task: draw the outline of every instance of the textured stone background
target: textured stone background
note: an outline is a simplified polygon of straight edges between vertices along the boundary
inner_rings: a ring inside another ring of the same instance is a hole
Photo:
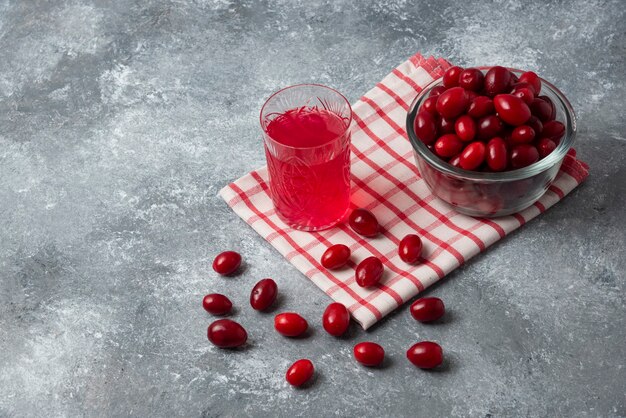
[[[625,78],[626,70],[626,4],[622,1],[477,2],[441,1],[174,1],[70,1],[0,0],[0,416],[331,416],[626,416],[626,250]],[[334,86],[354,101],[396,65],[417,51],[444,56],[461,65],[498,64],[533,69],[566,92],[579,116],[578,154],[592,166],[589,181],[557,206],[466,265],[427,293],[444,298],[450,311],[442,325],[419,326],[404,308],[366,333],[354,326],[348,337],[335,341],[317,325],[328,299],[228,209],[215,193],[227,182],[264,163],[257,123],[258,109],[271,92],[289,84],[314,81]],[[260,315],[247,308],[249,289],[260,277],[275,277],[284,295],[279,308],[298,310],[316,326],[308,340],[285,340],[271,330],[272,314]],[[205,332],[210,319],[200,308],[201,297],[212,290],[228,294],[239,307],[234,317],[248,327],[252,341],[244,352],[225,352],[209,345]],[[423,338],[441,342],[450,362],[441,372],[419,372],[404,359],[406,347]],[[384,343],[390,361],[381,371],[361,368],[350,358],[352,345],[365,339]],[[294,358],[311,357],[318,367],[318,380],[307,390],[291,390],[282,377]],[[239,250],[246,259],[245,273],[230,280],[216,277],[209,266],[214,255],[227,247]]]

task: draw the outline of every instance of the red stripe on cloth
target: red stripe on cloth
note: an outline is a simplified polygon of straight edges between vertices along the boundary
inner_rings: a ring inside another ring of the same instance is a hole
[[[262,217],[270,228],[282,236],[292,247],[296,249],[314,266],[332,282],[342,288],[347,293],[357,301],[361,301],[363,306],[364,306],[378,319],[382,318],[381,312],[374,306],[370,303],[364,300],[348,286],[334,277],[333,275],[328,273],[314,258],[304,251],[302,249],[286,232],[278,227],[268,218],[263,216],[258,209],[252,203],[242,190],[234,182],[232,185],[233,190],[241,196],[243,201],[247,206],[251,210],[256,214]],[[260,177],[254,177],[261,185],[265,184]]]
[[[414,173],[414,174],[419,175],[419,173],[416,166],[409,162],[409,161],[405,156],[404,158],[395,151],[388,146],[384,141],[371,131],[367,125],[356,115],[352,118],[354,119],[358,127],[379,146],[383,148],[390,155],[395,159],[397,159]]]
[[[263,191],[263,188],[257,185],[258,186],[252,187],[244,191],[245,195],[249,197],[253,196],[262,191]],[[238,204],[242,201],[242,200],[241,196],[238,194],[226,203],[231,207]],[[233,183],[228,185],[229,188],[234,191],[232,187]]]
[[[401,136],[406,137],[406,129],[400,126],[392,119],[389,116],[379,105],[370,98],[365,97],[362,98],[363,102],[368,104],[376,113],[378,115],[397,133]]]
[[[418,93],[422,91],[422,87],[421,87],[413,80],[401,72],[397,69],[393,69],[392,74],[393,74],[414,89],[414,91]]]
[[[552,183],[548,189],[559,197],[559,199],[563,199],[565,197],[565,193],[562,192],[564,191],[560,189]]]
[[[392,90],[387,87],[386,85],[381,82],[377,84],[378,89],[379,88],[386,93],[395,100],[397,104],[401,106],[403,109],[408,110],[409,108],[409,104],[407,103],[399,96]]]
[[[407,60],[412,63],[416,68],[419,68],[421,63],[425,61],[425,59],[421,53],[416,53]]]
[[[581,183],[588,176],[588,172],[579,162],[574,156],[568,154],[564,159],[560,169],[562,170],[571,176],[579,183]]]
[[[546,208],[545,207],[541,202],[537,201],[534,204],[542,213],[545,212]]]

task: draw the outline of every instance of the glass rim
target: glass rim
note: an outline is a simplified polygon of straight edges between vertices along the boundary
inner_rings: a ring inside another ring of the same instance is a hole
[[[296,150],[312,150],[327,146],[340,138],[344,137],[346,133],[350,130],[353,118],[353,111],[350,103],[344,95],[334,88],[318,83],[300,83],[281,88],[269,96],[265,101],[261,108],[259,116],[259,123],[266,137],[274,143],[279,145],[284,148]],[[304,87],[318,87],[329,91],[340,97],[346,104],[349,111],[348,120],[344,130],[334,139],[322,144],[311,147],[297,147],[284,144],[271,137],[267,131],[263,123],[263,117],[264,111],[269,102],[276,96],[289,90],[296,88],[301,88]]]
[[[565,116],[564,124],[566,129],[564,136],[554,151],[544,158],[526,167],[502,172],[481,172],[465,170],[451,165],[438,157],[418,138],[413,129],[413,125],[417,112],[432,89],[442,83],[443,77],[439,77],[430,82],[415,98],[411,104],[407,113],[406,128],[410,142],[414,150],[428,165],[445,174],[468,180],[494,182],[506,182],[530,178],[548,169],[563,159],[573,144],[577,135],[576,118],[572,105],[561,91],[551,83],[540,77],[543,87],[547,88],[558,100],[555,104],[563,109]],[[525,71],[513,68],[506,68],[519,74]],[[473,67],[484,71],[492,67],[490,66]]]

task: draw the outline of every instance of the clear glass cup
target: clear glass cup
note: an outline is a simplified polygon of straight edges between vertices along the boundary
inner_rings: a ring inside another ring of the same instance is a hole
[[[278,216],[291,228],[308,231],[316,231],[329,228],[341,221],[349,206],[350,190],[350,126],[352,118],[352,110],[346,98],[334,89],[318,84],[303,84],[287,87],[273,94],[262,107],[260,117],[268,169],[271,196]]]

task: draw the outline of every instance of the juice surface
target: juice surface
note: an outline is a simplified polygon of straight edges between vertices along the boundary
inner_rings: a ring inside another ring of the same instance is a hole
[[[321,109],[302,107],[294,109],[290,109],[272,120],[267,127],[267,132],[270,137],[277,142],[292,147],[316,147],[327,143],[342,135],[346,129],[345,122],[340,117],[325,109]]]

